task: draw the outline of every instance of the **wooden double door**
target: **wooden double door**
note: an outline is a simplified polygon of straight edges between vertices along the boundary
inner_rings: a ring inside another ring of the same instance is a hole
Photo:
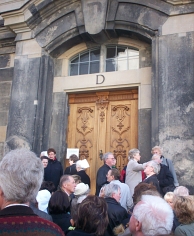
[[[112,152],[117,160],[116,166],[120,171],[128,162],[128,151],[132,148],[137,148],[137,138],[138,116],[138,91],[134,89],[132,90],[105,92],[98,92],[83,94],[69,94],[69,103],[70,109],[68,121],[68,131],[67,138],[68,148],[79,148],[79,159],[85,159],[89,162],[90,168],[87,169],[86,173],[90,176],[91,182],[91,193],[95,193],[96,174],[99,167],[103,165],[103,161],[101,159],[101,154],[108,152]],[[68,166],[68,162],[66,160],[66,166]]]

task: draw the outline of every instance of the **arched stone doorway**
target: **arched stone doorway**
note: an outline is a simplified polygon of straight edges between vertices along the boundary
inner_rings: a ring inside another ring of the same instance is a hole
[[[118,44],[119,39],[123,38],[141,42],[150,45],[150,50],[142,50],[141,70],[150,68],[149,90],[146,94],[151,96],[151,105],[138,110],[138,146],[146,159],[150,158],[150,146],[158,144],[163,146],[166,156],[172,159],[179,177],[184,175],[184,179],[180,179],[182,184],[192,186],[193,171],[191,169],[193,157],[193,95],[193,44],[193,3],[170,1],[151,0],[145,1],[121,1],[117,0],[97,1],[91,0],[85,1],[33,0],[24,2],[27,3],[20,8],[5,9],[1,16],[7,29],[3,35],[6,39],[3,45],[3,50],[15,45],[15,52],[13,76],[8,125],[7,129],[3,127],[7,132],[6,144],[8,149],[13,149],[17,147],[26,146],[34,150],[37,154],[51,146],[56,147],[59,158],[63,159],[66,148],[66,137],[68,106],[67,92],[55,91],[56,78],[60,77],[58,68],[64,68],[60,63],[65,60],[58,60],[64,53],[83,43],[89,48],[93,44],[102,45],[109,41],[113,41]],[[6,37],[14,39],[9,45]],[[143,60],[148,57],[151,60]],[[145,100],[139,97],[139,101]],[[147,86],[147,82],[143,85]]]

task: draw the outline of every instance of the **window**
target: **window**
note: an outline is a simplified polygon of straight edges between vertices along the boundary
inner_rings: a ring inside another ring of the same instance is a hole
[[[102,64],[104,62],[105,62],[105,66],[104,67],[106,72],[115,71],[120,71],[134,69],[138,69],[139,67],[139,51],[130,48],[126,46],[118,46],[110,45],[112,46],[107,46],[104,55],[100,55],[100,48],[94,48],[79,54],[70,61],[70,76],[77,75],[87,74],[91,74],[100,72],[100,63]],[[101,61],[102,59],[101,63],[99,59],[102,58]],[[104,52],[104,50],[101,51]]]
[[[97,73],[99,72],[100,60],[100,48],[96,48],[98,49],[92,49],[86,52],[81,53],[78,55],[72,61],[71,59],[70,68],[70,76],[76,75],[89,74]]]
[[[113,71],[120,71],[134,69],[138,69],[139,67],[139,51],[130,49],[130,48],[123,46],[109,46],[107,47],[106,64],[106,72]]]

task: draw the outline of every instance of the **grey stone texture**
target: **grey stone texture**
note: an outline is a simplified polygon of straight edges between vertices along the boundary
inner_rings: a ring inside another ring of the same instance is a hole
[[[10,107],[9,118],[9,122],[7,130],[7,137],[17,136],[20,137],[24,137],[31,145],[33,141],[34,126],[36,111],[36,105],[34,105],[34,101],[38,99],[37,96],[38,84],[39,74],[40,58],[35,58],[29,59],[25,56],[21,56],[20,58],[16,59],[15,58],[14,77],[12,85],[12,90]],[[6,144],[9,145],[9,143]]]
[[[0,82],[3,81],[12,81],[13,77],[13,69],[15,68],[12,67],[10,68],[6,68],[0,69]]]
[[[0,82],[0,97],[9,96],[10,96],[11,92],[11,87],[12,83],[10,82]]]
[[[1,111],[0,109],[0,126],[7,126],[8,122],[8,110],[6,111]]]
[[[193,65],[194,57],[194,32],[188,32],[185,36],[173,35],[164,36],[160,37],[159,50],[160,57],[162,58],[159,70],[159,123],[159,142],[163,144],[165,156],[173,159],[174,164],[180,181],[180,184],[185,185],[190,178],[194,175],[194,171],[191,167],[194,156],[194,128],[193,124],[194,110],[194,69]]]
[[[31,0],[18,0],[16,1],[8,0],[6,1],[0,1],[0,13],[3,12],[9,11],[11,10],[15,10],[19,9],[23,6],[28,2]]]
[[[10,67],[10,55],[8,54],[4,55],[0,55],[0,68]]]
[[[26,55],[16,58],[14,69],[9,67],[9,57],[3,53],[3,48],[7,47],[5,40],[6,36],[13,47],[11,40],[14,34],[0,34],[0,69],[0,82],[11,82],[13,77],[11,101],[6,97],[6,90],[0,104],[0,109],[6,113],[9,105],[9,119],[7,133],[6,150],[22,146],[32,148],[38,155],[41,150],[45,150],[50,146],[56,147],[58,158],[62,160],[66,146],[67,112],[67,97],[65,93],[52,93],[54,76],[61,76],[62,64],[57,58],[70,48],[82,42],[88,45],[106,43],[121,37],[127,38],[151,45],[145,49],[140,51],[140,68],[152,66],[152,109],[139,109],[139,128],[138,139],[139,148],[147,161],[150,156],[150,150],[152,146],[159,145],[163,147],[164,155],[173,160],[180,184],[187,186],[194,195],[194,172],[192,167],[194,158],[194,78],[193,64],[194,58],[194,33],[191,26],[191,31],[181,35],[175,34],[161,35],[163,25],[170,17],[194,13],[194,3],[187,4],[186,1],[181,1],[178,5],[176,0],[163,1],[159,0],[129,0],[125,1],[117,0],[95,0],[81,1],[42,0],[37,3],[33,0],[24,5],[30,13],[26,17],[24,22],[29,29],[32,36],[42,48],[42,58],[31,58]],[[11,22],[9,26],[16,35],[20,25],[15,29]],[[17,46],[16,54],[22,55],[22,47]],[[22,35],[18,34],[17,40],[22,40]],[[4,125],[6,121],[4,116],[1,121]],[[38,105],[33,104],[37,99]],[[1,43],[1,37],[5,43]]]
[[[0,102],[0,110],[3,111],[7,111],[9,109],[9,105],[10,99],[9,97],[1,97]]]
[[[2,142],[0,142],[0,161],[1,161],[4,155],[4,143]]]
[[[140,59],[139,66],[141,68],[147,67],[151,67],[152,63],[152,54],[151,47],[152,46],[148,47],[145,49],[140,49],[139,52]]]
[[[55,77],[62,76],[62,59],[55,59],[54,62],[54,75]]]
[[[3,156],[4,152],[4,142],[1,142],[6,139],[5,134],[8,123],[8,118],[10,103],[11,88],[12,84],[13,72],[13,68],[10,68],[11,64],[11,55],[7,53],[13,50],[5,50],[5,55],[1,54],[2,52],[3,54],[4,50],[1,50],[2,48],[2,42],[6,43],[3,41],[5,40],[0,40],[0,123],[1,133],[0,153],[0,161]],[[4,47],[7,49],[9,49],[9,47]]]
[[[14,78],[12,86],[11,102],[10,106],[9,121],[7,132],[6,150],[14,149],[14,148],[26,146],[33,150],[39,155],[43,147],[45,151],[48,147],[49,129],[51,109],[52,97],[53,64],[52,59],[44,55],[40,58],[32,58],[28,59],[25,55],[15,60],[15,65]]]
[[[12,42],[11,45],[14,45],[14,46],[7,47],[3,46],[5,45],[0,42],[0,54],[3,55],[9,53],[14,53],[15,51],[15,46],[15,42]],[[13,34],[15,38],[15,36],[13,33],[12,36],[13,38]]]
[[[94,35],[99,34],[104,27],[105,26],[105,22],[107,9],[107,5],[108,1],[106,0],[100,0],[96,1],[90,0],[86,1],[82,0],[82,7],[83,11],[85,28],[88,33],[92,35]],[[94,26],[95,24],[95,28]]]
[[[32,146],[34,151],[39,155],[42,150],[47,150],[49,147],[49,135],[51,122],[52,108],[52,102],[53,78],[54,70],[53,59],[49,57],[46,53],[43,52],[43,54],[40,60],[40,66],[39,70],[40,72],[38,86],[38,103],[35,117],[36,117],[35,123],[34,126],[34,134],[31,134],[34,138]]]
[[[55,149],[57,153],[57,158],[61,160],[62,164],[64,162],[64,158],[67,146],[66,139],[67,130],[68,118],[68,97],[66,93],[54,93],[53,96],[53,104],[52,119],[50,132],[49,136],[50,138],[49,143],[50,147],[55,147]]]
[[[141,162],[143,163],[149,161],[151,158],[151,120],[151,109],[140,109],[138,115],[138,147],[141,153]]]

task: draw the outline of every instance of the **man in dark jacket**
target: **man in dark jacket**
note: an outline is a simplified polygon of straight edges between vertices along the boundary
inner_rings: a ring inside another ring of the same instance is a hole
[[[156,187],[158,192],[160,193],[161,191],[159,184],[159,182],[157,178],[157,175],[159,171],[159,164],[156,162],[152,160],[152,161],[147,162],[146,164],[146,168],[144,170],[145,175],[146,173],[146,178],[142,181],[145,183],[152,184]]]
[[[104,161],[104,165],[99,168],[97,173],[96,184],[96,195],[99,196],[100,190],[103,185],[109,183],[107,182],[107,178],[106,176],[108,172],[112,167],[114,164],[114,159],[115,159],[112,153],[108,152],[103,155],[102,160]]]
[[[174,185],[175,187],[179,186],[178,179],[177,181],[177,177],[172,161],[170,159],[166,158],[163,156],[161,147],[157,146],[156,146],[154,147],[153,147],[151,152],[154,156],[154,154],[158,154],[159,155],[161,160],[161,164],[166,165],[171,173],[173,177],[174,181]]]
[[[57,160],[56,156],[56,152],[55,149],[51,148],[49,148],[47,152],[48,153],[49,161],[47,166],[44,170],[44,180],[47,181],[51,181],[53,182],[55,186],[55,190],[53,191],[56,191],[60,181],[61,176],[63,175],[63,169],[61,163]]]
[[[175,188],[174,185],[174,179],[172,174],[169,169],[166,165],[161,164],[161,160],[160,155],[156,154],[155,153],[152,157],[152,160],[156,161],[160,166],[160,170],[157,176],[158,182],[159,180],[159,185],[161,190],[161,194],[164,196],[166,192],[165,189],[170,188]],[[173,192],[173,189],[172,190]]]
[[[105,236],[106,234],[106,236],[110,235],[110,236],[114,235],[113,230],[115,227],[121,224],[125,227],[128,222],[129,222],[129,216],[125,208],[122,207],[119,202],[121,197],[121,192],[120,187],[116,184],[110,184],[112,183],[105,185],[105,200],[108,206],[108,214],[109,222]]]

